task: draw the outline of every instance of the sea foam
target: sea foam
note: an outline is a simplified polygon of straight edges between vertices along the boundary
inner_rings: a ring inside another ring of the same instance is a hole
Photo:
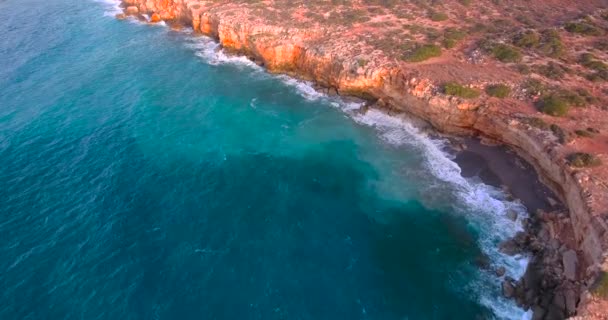
[[[445,149],[446,143],[443,139],[429,137],[414,126],[411,122],[399,117],[391,116],[378,110],[371,109],[364,113],[358,112],[362,103],[347,102],[341,99],[330,97],[316,90],[311,82],[304,81],[283,75],[270,75],[264,72],[264,69],[246,57],[226,54],[218,43],[209,38],[192,35],[192,30],[186,30],[185,46],[194,51],[194,54],[208,64],[216,66],[226,64],[248,69],[253,72],[261,72],[266,76],[275,77],[288,86],[292,88],[302,97],[310,101],[323,101],[345,112],[357,123],[375,128],[382,140],[389,144],[397,146],[406,144],[420,150],[424,157],[426,166],[433,176],[450,186],[452,192],[460,201],[455,202],[453,209],[466,215],[468,220],[480,230],[480,245],[484,253],[488,255],[493,263],[505,267],[507,276],[517,279],[521,278],[526,270],[529,258],[525,256],[508,256],[498,250],[498,243],[514,236],[518,232],[523,230],[521,222],[527,215],[526,207],[516,201],[509,201],[502,190],[462,176],[460,168]],[[480,303],[492,310],[498,319],[531,319],[531,313],[518,308],[512,300],[503,298],[500,294],[500,280],[490,272],[482,272],[480,281],[473,284]],[[107,4],[110,9],[106,13],[113,16],[121,11],[117,1],[105,0],[96,0]],[[506,217],[509,209],[518,213],[518,221],[512,221]],[[256,107],[253,101],[251,107]]]

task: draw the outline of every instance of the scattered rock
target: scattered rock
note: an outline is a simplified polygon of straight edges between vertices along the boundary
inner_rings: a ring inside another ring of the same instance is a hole
[[[506,272],[506,268],[502,266],[498,267],[495,271],[496,275],[499,277],[500,277],[504,276]]]
[[[150,17],[150,21],[148,22],[152,23],[156,23],[161,22],[161,18],[159,14],[157,13],[153,13]]]
[[[116,14],[115,17],[116,19],[121,20],[122,20],[126,19],[126,15],[123,13],[118,13],[120,14]]]
[[[576,310],[577,296],[573,289],[569,289],[567,290],[566,290],[564,295],[565,299],[566,309],[568,316],[571,316],[576,314]]]
[[[506,216],[512,221],[516,221],[518,217],[518,213],[515,211],[510,209],[509,211],[508,209]]]
[[[129,6],[125,9],[125,13],[128,15],[135,15],[139,14],[139,10],[138,7],[134,6]]]
[[[568,250],[563,254],[562,261],[564,270],[564,274],[566,278],[572,281],[576,280],[576,272],[577,256],[575,251],[573,250]]]
[[[487,270],[490,269],[490,264],[491,266],[490,259],[486,254],[482,253],[479,253],[475,259],[475,261],[476,265],[481,269]]]
[[[515,287],[511,279],[505,279],[502,284],[502,290],[503,294],[506,298],[510,298],[514,297],[515,293]]]
[[[516,254],[520,251],[520,249],[516,242],[512,239],[502,242],[499,246],[499,248],[500,252],[504,253],[504,254],[512,256]]]

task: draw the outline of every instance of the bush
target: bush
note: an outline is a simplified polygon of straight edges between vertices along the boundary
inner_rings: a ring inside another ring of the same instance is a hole
[[[538,46],[540,42],[540,38],[539,34],[534,31],[526,31],[522,33],[521,33],[514,38],[513,44],[519,47],[528,48],[532,48]]]
[[[557,30],[552,29],[548,29],[542,32],[541,39],[541,43],[539,47],[539,50],[546,55],[550,57],[556,58],[561,56],[564,51],[564,46]]]
[[[608,272],[601,272],[598,278],[594,284],[592,285],[591,290],[592,294],[593,294],[602,298],[608,298]]]
[[[589,53],[584,53],[580,56],[579,60],[580,64],[588,68],[593,70],[598,71],[608,70],[608,65],[601,61],[597,60],[597,59],[593,54]]]
[[[593,137],[594,135],[594,133],[590,131],[586,130],[575,130],[575,134],[582,137]]]
[[[552,61],[545,65],[537,65],[535,69],[536,69],[536,72],[548,78],[556,80],[562,79],[567,72],[569,72],[569,69],[559,64]]]
[[[565,25],[565,29],[569,32],[574,33],[590,36],[598,36],[602,35],[602,31],[600,29],[593,25],[589,23],[585,22],[570,22]]]
[[[444,21],[448,19],[448,15],[447,14],[442,12],[433,11],[429,14],[429,18],[433,21]]]
[[[504,44],[497,44],[492,49],[492,53],[495,58],[500,61],[505,63],[514,62],[519,62],[522,57],[521,52],[517,49],[511,46]]]
[[[431,58],[441,56],[442,51],[440,47],[436,45],[432,44],[425,44],[423,45],[419,45],[414,48],[409,54],[405,55],[404,60],[411,62],[419,62],[427,60]]]
[[[446,48],[452,48],[456,45],[459,40],[461,40],[466,37],[466,32],[452,27],[449,27],[444,30],[443,40],[442,41],[442,45]]]
[[[441,43],[442,43],[443,47],[447,49],[450,49],[456,46],[457,42],[456,40],[452,39],[444,38]]]
[[[444,92],[445,94],[469,99],[472,98],[476,98],[480,96],[480,91],[472,88],[466,87],[454,82],[449,82],[444,85]]]
[[[570,107],[567,101],[555,94],[552,94],[545,97],[539,101],[539,107],[541,112],[554,116],[562,116],[566,115]]]
[[[486,88],[486,93],[491,96],[494,97],[501,98],[505,98],[510,95],[511,89],[509,86],[502,84],[498,84],[494,85],[491,85]]]
[[[570,166],[579,168],[592,167],[601,165],[601,160],[596,157],[592,155],[587,153],[577,152],[578,153],[573,153],[567,156],[567,161]]]

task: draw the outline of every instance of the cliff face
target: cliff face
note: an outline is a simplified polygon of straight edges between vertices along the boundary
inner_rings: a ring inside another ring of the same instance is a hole
[[[376,105],[392,112],[406,112],[426,120],[439,130],[447,133],[479,135],[502,143],[514,149],[524,158],[534,165],[545,183],[559,195],[569,208],[569,215],[575,238],[574,245],[579,257],[577,276],[581,281],[597,275],[600,270],[608,270],[608,266],[604,263],[608,246],[608,198],[605,183],[594,177],[593,171],[582,169],[575,170],[566,163],[565,156],[570,149],[559,143],[555,137],[527,123],[528,116],[505,102],[489,99],[466,100],[442,94],[436,84],[436,79],[423,75],[415,68],[408,68],[372,51],[365,56],[349,53],[340,41],[328,38],[327,31],[322,28],[308,29],[289,28],[289,22],[268,24],[251,13],[249,8],[224,7],[219,8],[210,1],[192,0],[123,0],[125,12],[155,14],[165,21],[190,26],[196,31],[214,38],[227,50],[247,56],[266,67],[271,72],[285,73],[309,80],[345,95],[354,95],[378,101]]]

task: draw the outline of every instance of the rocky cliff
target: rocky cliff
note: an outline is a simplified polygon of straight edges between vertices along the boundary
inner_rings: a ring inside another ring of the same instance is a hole
[[[589,288],[602,271],[608,271],[606,260],[608,248],[608,173],[605,166],[590,168],[575,168],[569,165],[567,157],[577,146],[560,143],[559,136],[534,124],[535,111],[520,107],[512,100],[504,101],[484,96],[472,100],[443,94],[439,83],[445,79],[425,71],[428,66],[397,62],[381,52],[348,43],[349,28],[331,27],[300,28],[292,26],[289,21],[270,22],[256,14],[253,7],[237,2],[219,5],[214,1],[190,0],[123,0],[125,13],[141,17],[145,13],[152,21],[165,20],[168,24],[189,26],[202,34],[216,39],[226,50],[246,56],[264,66],[271,72],[285,73],[315,82],[329,91],[362,97],[375,102],[375,106],[390,112],[406,112],[427,121],[440,131],[448,133],[477,135],[504,144],[515,150],[535,167],[542,179],[561,199],[569,209],[568,221],[559,223],[554,219],[545,219],[542,230],[549,230],[549,238],[559,238],[561,234],[573,234],[573,239],[560,239],[566,248],[562,246],[561,253],[571,250],[577,254],[564,259],[563,265],[555,272],[562,277],[567,267],[575,285]],[[525,304],[531,307],[542,302],[529,301]],[[572,298],[576,302],[589,298],[588,294],[580,298]],[[565,314],[572,315],[573,311],[564,306]],[[483,74],[483,68],[471,66],[472,70],[476,68]],[[478,82],[488,81],[482,76]],[[572,229],[560,232],[564,228]]]

